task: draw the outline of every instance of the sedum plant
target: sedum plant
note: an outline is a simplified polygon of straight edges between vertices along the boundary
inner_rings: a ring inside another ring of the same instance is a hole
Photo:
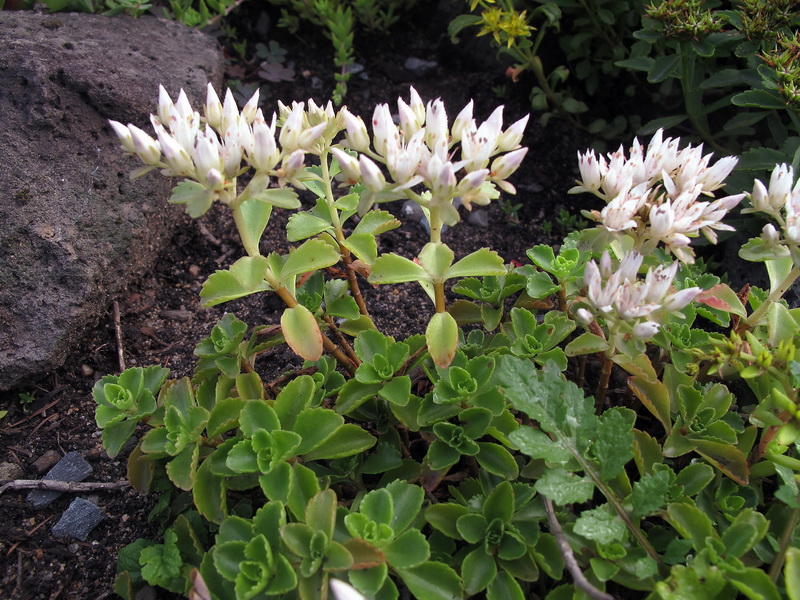
[[[756,183],[749,202],[773,222],[741,249],[742,259],[766,263],[771,288],[734,291],[704,267],[690,243],[702,232],[714,243],[726,215],[745,195],[715,197],[737,161],[712,157],[659,133],[647,144],[607,155],[579,154],[581,178],[573,192],[591,192],[607,203],[605,209],[584,213],[597,227],[570,234],[558,250],[540,244],[527,251],[532,264],[511,266],[488,248],[457,258],[444,241],[444,229],[459,222],[456,196],[467,210],[515,190],[508,180],[527,151],[520,146],[527,117],[503,129],[501,107],[479,125],[469,104],[450,124],[441,101],[424,103],[412,88],[409,101],[398,100],[398,124],[385,104],[375,108],[370,127],[345,108],[296,103],[265,119],[256,95],[240,111],[229,92],[222,103],[210,87],[202,118],[182,91],[175,103],[162,88],[152,137],[135,126],[111,123],[125,150],[145,163],[133,176],[155,170],[180,179],[170,200],[198,218],[217,200],[229,207],[247,255],[209,277],[200,294],[206,307],[262,292],[278,294],[286,306],[279,323],[252,328],[228,313],[198,345],[194,375],[175,380],[161,367],[134,368],[100,379],[92,390],[108,455],[117,456],[136,432],[140,435],[127,461],[133,488],[163,493],[151,516],[163,524],[162,540],[139,540],[121,550],[115,592],[130,599],[145,582],[193,598],[387,599],[641,597],[654,599],[800,596],[800,454],[800,363],[794,359],[800,318],[781,298],[800,272],[797,225],[800,189],[789,166],[778,166],[768,184]],[[419,283],[431,301],[427,331],[398,340],[381,332],[369,312],[367,284]],[[415,258],[379,253],[376,237],[400,224],[381,204],[401,198],[419,203],[429,221],[429,240]],[[261,379],[258,356],[285,342],[304,363],[272,384]],[[286,228],[293,251],[262,253],[261,239],[274,207],[293,211]],[[615,390],[615,368],[627,390]]]

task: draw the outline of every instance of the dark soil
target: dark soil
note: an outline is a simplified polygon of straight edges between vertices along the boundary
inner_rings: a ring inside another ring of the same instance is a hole
[[[126,366],[158,364],[170,368],[172,377],[190,375],[194,366],[192,350],[225,312],[232,312],[252,326],[277,322],[281,305],[270,295],[255,296],[208,310],[200,308],[198,293],[203,282],[216,269],[225,268],[242,254],[227,208],[217,206],[199,221],[185,218],[153,273],[131,285],[127,294],[118,299],[123,353]],[[140,537],[158,538],[157,524],[148,524],[147,516],[158,495],[141,496],[127,487],[118,490],[79,494],[100,506],[108,516],[84,542],[51,538],[51,530],[76,494],[65,494],[46,509],[36,511],[26,500],[26,491],[8,490],[0,496],[0,597],[32,599],[83,599],[111,597],[118,549]],[[365,71],[351,78],[346,103],[354,113],[370,117],[375,103],[389,102],[393,110],[398,96],[408,99],[408,86],[413,85],[425,101],[441,97],[452,119],[472,97],[477,119],[485,119],[497,104],[505,104],[506,125],[528,113],[527,93],[531,82],[512,83],[504,74],[506,66],[494,60],[489,45],[473,47],[467,55],[446,36],[447,17],[442,13],[428,14],[432,1],[425,4],[396,27],[391,34],[362,35],[356,39],[357,59]],[[80,453],[95,469],[86,481],[111,482],[126,479],[125,454],[111,461],[102,449],[90,392],[96,378],[120,370],[112,306],[97,329],[88,333],[67,364],[35,387],[0,397],[0,406],[10,412],[0,423],[0,461],[19,464],[25,479],[41,478],[32,463],[48,451]],[[576,199],[565,194],[577,174],[575,153],[588,142],[555,119],[543,130],[533,118],[524,144],[530,148],[525,164],[513,180],[519,192],[512,202],[521,204],[516,224],[508,219],[497,203],[487,209],[488,227],[463,222],[443,236],[459,257],[486,245],[499,252],[508,261],[525,261],[525,250],[536,243],[554,244],[567,233],[554,219],[562,208],[577,215]],[[269,114],[280,100],[327,100],[334,86],[332,51],[327,40],[310,30],[294,36],[273,26],[270,33],[287,51],[296,75],[292,82],[266,83],[262,89],[262,108]],[[366,287],[367,302],[380,329],[398,337],[422,331],[433,307],[418,287],[389,285],[378,289]],[[416,223],[409,223],[382,236],[380,249],[414,257],[427,238]],[[259,366],[267,381],[300,365],[299,360],[283,349],[261,358]],[[262,249],[287,250],[283,229],[288,214],[276,210]],[[247,24],[258,24],[262,3],[245,4],[233,21],[245,37],[254,35]],[[439,66],[423,77],[415,77],[402,67],[408,56],[437,61]],[[229,78],[253,82],[258,60],[251,64],[231,63]],[[20,393],[31,393],[34,401],[24,405],[17,400]],[[507,95],[500,99],[493,90],[501,88]],[[553,229],[541,228],[549,220]]]

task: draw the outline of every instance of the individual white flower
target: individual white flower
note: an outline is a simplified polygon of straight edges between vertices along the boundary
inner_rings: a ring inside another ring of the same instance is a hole
[[[575,316],[578,321],[584,325],[589,326],[594,320],[594,315],[588,310],[584,308],[578,308],[575,312]]]
[[[601,223],[602,227],[611,232],[620,232],[636,228],[638,226],[637,217],[641,209],[647,201],[647,190],[642,185],[629,189],[630,182],[628,182],[616,197],[611,200],[599,213],[592,211],[591,215]]]
[[[771,224],[766,224],[762,229],[761,239],[769,246],[774,246],[778,244],[780,240],[780,235],[775,227]]]
[[[214,170],[218,173],[224,172],[224,164],[222,158],[222,148],[216,134],[213,130],[207,129],[198,134],[192,156],[196,171],[198,181],[203,182],[207,181],[210,171]]]
[[[427,106],[425,126],[425,142],[433,154],[437,154],[442,157],[446,155],[449,142],[448,125],[446,110],[442,101],[438,99],[432,102],[429,102]]]
[[[284,156],[281,166],[278,170],[278,175],[279,185],[283,185],[284,181],[288,181],[294,186],[300,189],[305,189],[304,185],[298,178],[304,167],[305,154],[302,150],[298,149],[289,154]]]
[[[488,205],[491,200],[484,185],[489,174],[489,169],[481,169],[483,170],[473,171],[463,176],[457,185],[455,193],[461,200],[461,204],[468,210],[472,210],[472,204],[483,206]]]
[[[397,105],[401,131],[403,138],[407,140],[421,130],[424,124],[424,120],[419,120],[414,110],[402,98],[398,98]]]
[[[777,165],[773,170],[770,178],[768,196],[768,200],[770,205],[773,209],[780,210],[788,201],[791,195],[793,180],[793,168],[786,164]]]
[[[600,159],[605,162],[603,158],[598,159],[594,150],[589,150],[584,154],[578,153],[578,162],[581,179],[577,181],[578,185],[570,189],[569,193],[589,192],[599,196],[602,184],[603,176]]]
[[[160,146],[167,168],[161,173],[168,176],[193,176],[195,169],[191,158],[184,148],[171,136],[161,124],[156,121],[154,124],[157,135]]]
[[[267,125],[262,115],[257,116],[253,123],[252,129],[253,135],[253,150],[249,157],[250,164],[258,171],[269,171],[275,168],[280,160],[281,156],[280,150],[278,149],[275,137],[276,129],[276,115],[273,113],[271,124]]]
[[[422,160],[427,158],[427,151],[423,148],[424,142],[424,130],[419,130],[404,144],[390,145],[386,157],[386,165],[393,179],[398,185],[395,189],[404,189],[412,187],[422,181],[422,177],[415,174]]]
[[[388,145],[396,146],[399,143],[400,137],[399,131],[393,120],[390,110],[386,104],[382,104],[375,107],[372,118],[373,140],[373,144],[376,152],[382,156],[386,156]]]
[[[171,116],[175,110],[175,108],[170,96],[163,85],[159,85],[159,97],[157,113],[158,120],[165,126],[170,127]]]

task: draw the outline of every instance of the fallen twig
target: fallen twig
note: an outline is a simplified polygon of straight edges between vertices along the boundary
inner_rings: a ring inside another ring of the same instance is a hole
[[[112,482],[69,482],[54,480],[0,480],[0,496],[7,490],[28,489],[38,489],[62,492],[80,492],[119,489],[130,486],[128,480],[123,480]]]
[[[117,346],[118,361],[120,370],[121,373],[126,370],[123,347],[120,310],[118,301],[113,301],[114,322],[115,334]]]
[[[575,586],[584,592],[591,598],[597,600],[615,600],[613,596],[594,587],[586,578],[579,566],[571,548],[556,517],[553,505],[550,499],[543,497],[544,504],[548,517],[551,532],[555,537],[560,550],[565,562],[565,564],[573,579]]]

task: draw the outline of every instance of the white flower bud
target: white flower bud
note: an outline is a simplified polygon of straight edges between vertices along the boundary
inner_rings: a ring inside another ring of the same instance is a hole
[[[187,119],[192,116],[194,112],[186,94],[182,88],[179,93],[178,99],[175,105],[175,110],[178,116]]]
[[[278,150],[275,138],[275,116],[273,113],[272,126],[267,126],[263,120],[254,120],[253,127],[253,135],[254,141],[253,148],[253,152],[250,158],[251,165],[258,171],[268,171],[274,168],[280,160],[280,151]]]
[[[675,312],[680,310],[693,301],[696,296],[702,292],[702,289],[698,287],[693,287],[680,290],[666,297],[662,304],[662,310],[669,312]]]
[[[159,120],[165,127],[170,127],[170,119],[171,115],[175,109],[172,100],[163,85],[159,85],[159,98],[157,114]]]
[[[473,113],[473,101],[471,100],[460,112],[453,123],[451,130],[451,136],[454,142],[460,141],[464,133],[470,126],[474,124]]]
[[[238,128],[239,112],[237,105],[230,88],[228,88],[225,95],[220,123],[219,131],[223,136],[230,130],[234,128]]]
[[[304,130],[298,138],[298,147],[307,151],[311,151],[323,135],[327,127],[327,123],[323,122],[318,124],[315,126]]]
[[[635,338],[642,340],[647,340],[657,334],[660,328],[658,323],[651,321],[643,321],[634,325],[632,333]]]
[[[780,240],[780,236],[776,228],[772,224],[768,224],[763,227],[761,237],[766,244],[770,246],[775,246]]]
[[[493,161],[491,168],[491,177],[495,180],[505,180],[518,169],[529,148],[520,148],[501,156]]]
[[[332,147],[330,151],[336,159],[339,165],[342,174],[349,184],[354,184],[361,180],[361,172],[358,160],[354,157],[350,155],[338,148]]]
[[[245,120],[248,124],[252,124],[256,116],[258,108],[259,98],[259,92],[260,92],[257,88],[252,96],[245,105],[241,112],[241,115]]]
[[[575,318],[582,324],[586,326],[590,325],[594,319],[594,315],[588,310],[584,308],[578,308],[574,314]]]
[[[346,108],[342,108],[341,113],[344,119],[346,130],[346,145],[350,148],[359,152],[369,151],[370,145],[370,138],[365,124],[363,120],[349,112]]]
[[[779,210],[784,206],[789,199],[791,192],[793,181],[793,168],[786,164],[776,165],[771,175],[769,186],[769,203],[772,208]]]
[[[349,584],[341,580],[333,577],[329,579],[329,584],[335,600],[366,600],[365,597]]]
[[[174,175],[189,176],[194,173],[194,166],[189,155],[183,147],[165,130],[162,125],[156,129],[160,146],[163,153],[165,162]]]
[[[129,125],[128,128],[130,132],[134,146],[134,151],[140,159],[147,165],[158,166],[160,161],[161,153],[159,144],[144,131],[133,125]]]
[[[410,100],[409,105],[416,116],[416,121],[419,123],[425,123],[426,111],[425,106],[421,98],[413,86],[410,89]]]
[[[527,115],[514,123],[500,135],[497,142],[498,150],[502,152],[506,152],[518,148],[522,138],[529,119],[529,115]]]
[[[205,114],[206,122],[212,127],[216,129],[220,128],[222,113],[222,105],[214,88],[210,82],[207,87],[207,96],[205,108]]]
[[[762,212],[771,213],[772,209],[769,202],[769,194],[767,189],[763,183],[759,180],[755,180],[753,192],[750,196],[752,206],[757,210]]]
[[[300,147],[300,137],[303,132],[305,112],[302,104],[295,103],[292,109],[288,114],[285,119],[278,138],[285,153],[292,152]]]
[[[193,151],[193,159],[195,166],[198,180],[203,181],[209,177],[208,173],[213,169],[219,173],[223,172],[223,165],[221,155],[221,147],[216,135],[213,130],[208,129],[198,134]]]
[[[387,148],[391,144],[393,148],[399,145],[399,132],[392,118],[388,105],[382,104],[375,107],[372,119],[373,139],[373,144],[376,151],[380,156],[387,156]]]
[[[370,192],[377,193],[383,191],[386,185],[385,178],[379,167],[368,157],[361,155],[359,158],[359,165],[364,185]]]
[[[398,112],[403,136],[406,140],[409,139],[419,131],[424,123],[418,121],[416,115],[409,105],[400,98],[398,100]]]
[[[109,123],[117,136],[123,148],[126,152],[135,153],[136,151],[132,136],[128,127],[117,121],[109,120]]]

